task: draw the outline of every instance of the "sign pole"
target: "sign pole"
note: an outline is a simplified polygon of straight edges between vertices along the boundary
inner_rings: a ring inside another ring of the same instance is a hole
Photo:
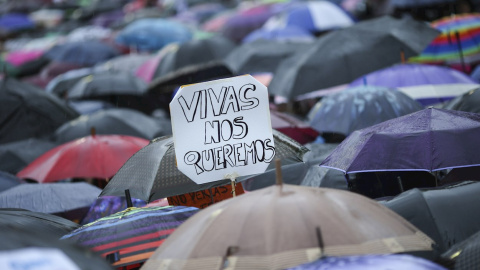
[[[235,191],[236,183],[236,179],[239,175],[235,172],[229,174],[227,174],[223,177],[226,179],[230,179],[231,180],[232,190],[232,196],[235,197],[236,197],[236,189]]]

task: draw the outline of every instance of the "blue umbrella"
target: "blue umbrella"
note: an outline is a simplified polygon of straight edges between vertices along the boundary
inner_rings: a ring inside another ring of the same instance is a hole
[[[406,269],[413,270],[447,270],[444,267],[427,260],[409,255],[366,255],[362,256],[329,257],[327,257],[316,261],[298,266],[293,268],[289,268],[289,270],[402,270]]]
[[[4,191],[20,184],[24,183],[25,181],[13,175],[6,172],[0,171],[0,192]]]
[[[191,31],[183,25],[173,21],[163,19],[149,18],[145,18],[133,22],[123,29],[116,38],[116,42],[120,44],[137,48],[138,50],[147,51],[153,51],[158,50],[170,43],[176,42],[181,43],[189,40],[193,37]]]
[[[71,42],[58,45],[54,46],[44,54],[44,57],[54,61],[72,63],[87,66],[92,66],[98,63],[103,62],[112,58],[119,55],[121,53],[113,47],[99,41],[93,40],[89,40],[89,41]]]
[[[301,28],[294,26],[284,26],[286,27],[275,29],[269,29],[261,28],[254,31],[249,34],[244,38],[242,42],[245,43],[251,42],[260,39],[274,40],[283,41],[305,41],[303,42],[313,41],[315,38],[310,32]]]
[[[12,32],[21,30],[34,28],[35,26],[34,22],[31,21],[27,15],[16,13],[9,13],[11,14],[6,14],[0,17],[0,29],[2,29],[7,32]]]
[[[359,87],[349,88],[341,92],[330,95],[324,98],[313,107],[309,114],[310,122],[310,126],[319,132],[336,133],[346,135],[350,135],[353,131],[368,127],[382,122],[391,119],[421,110],[423,107],[416,101],[399,91],[390,88],[370,86],[361,86]]]

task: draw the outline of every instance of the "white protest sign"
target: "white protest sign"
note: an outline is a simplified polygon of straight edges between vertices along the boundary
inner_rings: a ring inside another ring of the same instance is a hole
[[[263,173],[275,155],[274,141],[271,126],[268,95],[267,88],[250,75],[246,75],[230,78],[183,86],[179,90],[171,102],[170,107],[172,126],[177,164],[179,170],[198,184],[206,183],[228,178]]]
[[[34,247],[30,248],[26,248],[15,250],[0,252],[0,269],[5,270],[80,270],[80,268],[67,256],[60,250],[53,248],[47,248]]]

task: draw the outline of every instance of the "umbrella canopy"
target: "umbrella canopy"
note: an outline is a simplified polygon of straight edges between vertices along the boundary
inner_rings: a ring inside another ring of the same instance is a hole
[[[63,214],[70,211],[82,208],[88,208],[96,199],[102,190],[88,183],[56,183],[54,184],[22,184],[0,193],[0,208],[20,208],[37,212],[55,214]]]
[[[126,197],[114,196],[104,196],[98,198],[90,207],[86,215],[80,223],[82,225],[84,225],[95,221],[99,219],[116,213],[127,209],[128,205]],[[130,202],[131,202],[133,207],[141,207],[146,206],[146,202],[138,199],[131,198]]]
[[[7,190],[20,184],[24,183],[25,182],[21,179],[16,177],[16,176],[3,171],[0,171],[0,192]]]
[[[480,188],[480,183],[476,182],[465,182],[455,185],[423,190],[418,189],[414,189],[407,191],[388,201],[381,203],[406,219],[434,240],[436,244],[435,249],[440,254],[446,251],[455,244],[459,243],[474,234],[480,230],[480,218],[476,215],[471,214],[476,211],[479,200],[477,195]]]
[[[347,27],[352,25],[355,23],[353,17],[339,6],[329,1],[307,1],[303,2],[297,3],[283,13],[272,18],[271,18],[265,23],[264,28],[281,28],[287,26],[294,26],[308,31],[312,33],[316,33],[326,31]]]
[[[235,44],[224,37],[219,36],[206,39],[189,41],[182,44],[174,44],[172,49],[169,50],[162,58],[159,62],[153,77],[160,77],[174,71],[187,66],[210,62],[210,61],[223,59],[228,54],[235,48]]]
[[[6,33],[10,33],[22,30],[35,28],[35,26],[34,22],[26,15],[19,13],[10,13],[4,15],[0,17],[0,29]]]
[[[79,114],[84,115],[92,114],[98,111],[114,108],[116,107],[112,104],[108,102],[99,100],[68,100],[67,102],[73,109],[79,113]]]
[[[124,194],[124,190],[129,189],[132,197],[141,199],[150,202],[157,199],[208,189],[212,187],[229,184],[230,180],[226,179],[209,183],[198,185],[177,169],[173,137],[169,136],[156,139],[133,156],[125,164],[109,182],[102,192],[102,196],[106,195],[121,196]],[[302,162],[302,156],[308,150],[280,132],[274,130],[275,158],[281,158],[284,165],[292,164]],[[239,177],[237,181],[244,181],[247,177]],[[272,163],[267,169],[274,170]]]
[[[103,62],[116,56],[120,54],[114,47],[110,46],[105,43],[99,41],[93,40],[87,40],[89,41],[69,42],[57,45],[48,50],[44,55],[48,59],[61,62],[66,62],[86,66],[92,66],[98,63]]]
[[[37,59],[44,53],[44,50],[38,49],[32,49],[28,50],[24,49],[22,50],[18,50],[7,52],[7,53],[4,57],[5,61],[15,66],[18,66],[29,61]]]
[[[124,95],[135,95],[140,96],[146,92],[147,84],[142,80],[141,80],[130,73],[124,72],[102,72],[104,73],[95,74],[85,77],[75,84],[71,90],[67,92],[68,99],[84,99],[93,98],[101,96]]]
[[[18,141],[2,144],[0,144],[0,170],[14,174],[18,173],[21,170],[37,158],[51,149],[59,145],[51,141],[36,139],[32,138],[29,139]]]
[[[189,265],[197,265],[201,262],[205,268],[214,269],[220,265],[224,265],[232,269],[250,268],[261,269],[283,269],[318,259],[322,255],[337,256],[341,255],[384,254],[413,251],[430,250],[433,241],[412,225],[396,214],[374,201],[360,195],[341,190],[305,187],[289,185],[277,185],[251,192],[216,204],[204,209],[182,224],[156,251],[144,266],[145,270],[158,269],[158,265],[178,266],[188,268]]]
[[[355,131],[341,143],[321,165],[349,173],[373,171],[436,171],[450,168],[476,166],[480,165],[480,160],[476,154],[477,142],[476,136],[479,130],[480,114],[432,108],[428,108],[417,112],[390,120],[381,123],[364,129]]]
[[[143,64],[153,56],[146,54],[129,54],[127,55],[118,56],[107,61],[106,62],[97,64],[94,68],[94,71],[97,73],[105,71],[109,71],[128,72],[132,73],[136,70]]]
[[[268,40],[260,40],[243,44],[234,49],[225,59],[225,64],[237,74],[242,74],[266,72],[275,72],[281,61],[292,55],[296,52],[305,50],[312,45],[308,43],[290,42],[284,42]]]
[[[23,178],[33,179],[43,183],[56,181],[69,178],[99,178],[103,179],[112,177],[125,162],[135,153],[143,147],[148,144],[148,140],[136,137],[121,135],[92,135],[62,144],[50,150],[39,157],[18,173],[17,176]]]
[[[334,188],[348,190],[347,183],[344,176],[341,172],[334,170],[325,168],[318,166],[335,148],[339,144],[326,143],[328,144],[321,144],[312,143],[304,145],[309,151],[303,155],[303,162],[292,164],[282,166],[282,181],[287,184],[315,187]],[[251,177],[241,183],[246,191],[251,191],[275,185],[277,176],[275,170],[269,170],[264,173]]]
[[[404,93],[424,105],[439,103],[449,100],[479,86],[477,82],[472,79],[465,74],[449,67],[421,64],[399,64],[367,74],[350,83],[351,87],[366,85],[380,86],[393,88],[397,88]]]
[[[357,130],[364,128],[398,117],[421,110],[423,107],[416,101],[404,94],[396,90],[382,87],[361,86],[347,89],[341,92],[327,96],[320,100],[311,110],[309,114],[310,122],[311,127],[321,133],[338,133],[348,135]]]
[[[73,110],[58,98],[37,88],[26,83],[20,82],[12,78],[4,78],[0,83],[0,143],[5,143],[34,137],[38,138],[50,135],[54,130],[64,123],[78,117],[78,113]]]
[[[194,207],[172,206],[165,207],[129,208],[127,210],[105,217],[81,227],[61,238],[89,248],[105,257],[115,257],[115,259],[110,261],[116,268],[145,262],[175,229],[191,216],[198,212],[199,209]]]
[[[480,113],[480,93],[479,88],[474,88],[476,89],[471,90],[456,98],[448,102],[443,105],[443,108],[449,110],[455,110],[468,112],[475,113]]]
[[[287,269],[290,270],[317,270],[321,269],[336,270],[374,270],[372,269],[381,270],[401,270],[405,269],[416,270],[448,270],[445,268],[428,260],[413,256],[406,255],[389,254],[391,255],[371,255],[355,256],[333,257],[326,257],[310,263]]]
[[[284,41],[299,42],[313,42],[315,38],[310,32],[301,28],[293,26],[286,26],[282,28],[277,28],[271,29],[261,28],[253,31],[245,37],[242,41],[242,43],[247,43],[252,42],[256,40],[270,40],[281,41],[286,42]]]
[[[171,134],[170,129],[165,129],[161,124],[153,118],[135,110],[119,108],[111,108],[113,109],[102,110],[89,115],[85,115],[64,124],[55,131],[54,138],[55,141],[63,143],[87,136],[91,133],[91,128],[95,128],[96,134],[113,134],[134,136],[151,140],[152,139],[157,137]],[[165,120],[169,122],[166,118]]]
[[[75,84],[83,78],[94,73],[94,68],[82,68],[80,69],[76,69],[68,71],[62,74],[57,76],[50,81],[45,87],[45,91],[56,95],[60,97],[64,97],[66,92],[72,88]]]
[[[445,17],[432,22],[431,26],[441,31],[441,34],[430,43],[419,56],[411,59],[410,61],[426,63],[442,63],[446,62],[451,63],[459,63],[463,61],[467,63],[474,63],[480,60],[479,54],[480,50],[480,14],[460,14],[458,15]]]
[[[3,262],[14,265],[37,265],[42,262],[41,267],[48,267],[45,269],[63,269],[67,270],[74,269],[88,270],[92,269],[105,270],[111,270],[113,269],[103,258],[86,248],[64,241],[60,241],[55,235],[33,232],[16,228],[10,228],[2,225],[0,232],[0,237],[2,240],[2,244],[0,248],[0,256]]]
[[[60,75],[71,70],[81,69],[84,66],[76,64],[66,62],[62,62],[52,61],[41,69],[39,73],[35,75],[23,78],[23,80],[29,83],[37,86],[43,89],[47,86],[49,82],[55,78],[55,77]]]
[[[365,74],[391,65],[400,62],[400,55],[403,50],[407,57],[419,54],[440,32],[424,24],[410,19],[395,19],[391,17],[382,17],[361,22],[347,28],[331,32],[321,37],[306,50],[300,51],[286,59],[280,64],[269,87],[272,94],[290,98],[317,90],[347,83]]]
[[[116,38],[116,42],[123,45],[135,48],[142,51],[153,51],[158,50],[170,43],[178,42],[179,43],[186,42],[192,38],[192,34],[188,28],[179,23],[165,19],[153,18],[146,18],[144,19],[140,19],[133,22],[120,31]]]
[[[56,236],[59,238],[68,233],[78,228],[78,224],[66,219],[54,215],[38,212],[34,212],[22,209],[8,208],[0,208],[0,226],[7,226],[12,228],[25,230],[41,234],[45,233]]]
[[[281,132],[291,138],[295,140],[301,144],[306,144],[306,143],[314,141],[317,137],[319,135],[317,131],[313,130],[309,125],[300,119],[286,113],[270,110],[270,116],[272,127],[273,128]]]
[[[460,270],[465,270],[470,269],[476,265],[479,259],[479,255],[478,250],[480,243],[480,232],[478,232],[473,235],[469,237],[461,242],[454,245],[446,252],[442,254],[442,258],[448,260],[446,261],[452,262],[451,269]]]

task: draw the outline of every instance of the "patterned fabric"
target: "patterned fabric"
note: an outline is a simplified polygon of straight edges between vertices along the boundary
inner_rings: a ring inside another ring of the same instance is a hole
[[[160,246],[171,233],[188,218],[197,212],[198,208],[193,207],[175,206],[168,206],[166,207],[130,208],[107,217],[102,218],[94,222],[85,225],[62,237],[61,239],[68,239],[75,242],[80,245],[88,247],[105,257],[116,267],[121,267],[144,262],[152,255],[156,248]]]

